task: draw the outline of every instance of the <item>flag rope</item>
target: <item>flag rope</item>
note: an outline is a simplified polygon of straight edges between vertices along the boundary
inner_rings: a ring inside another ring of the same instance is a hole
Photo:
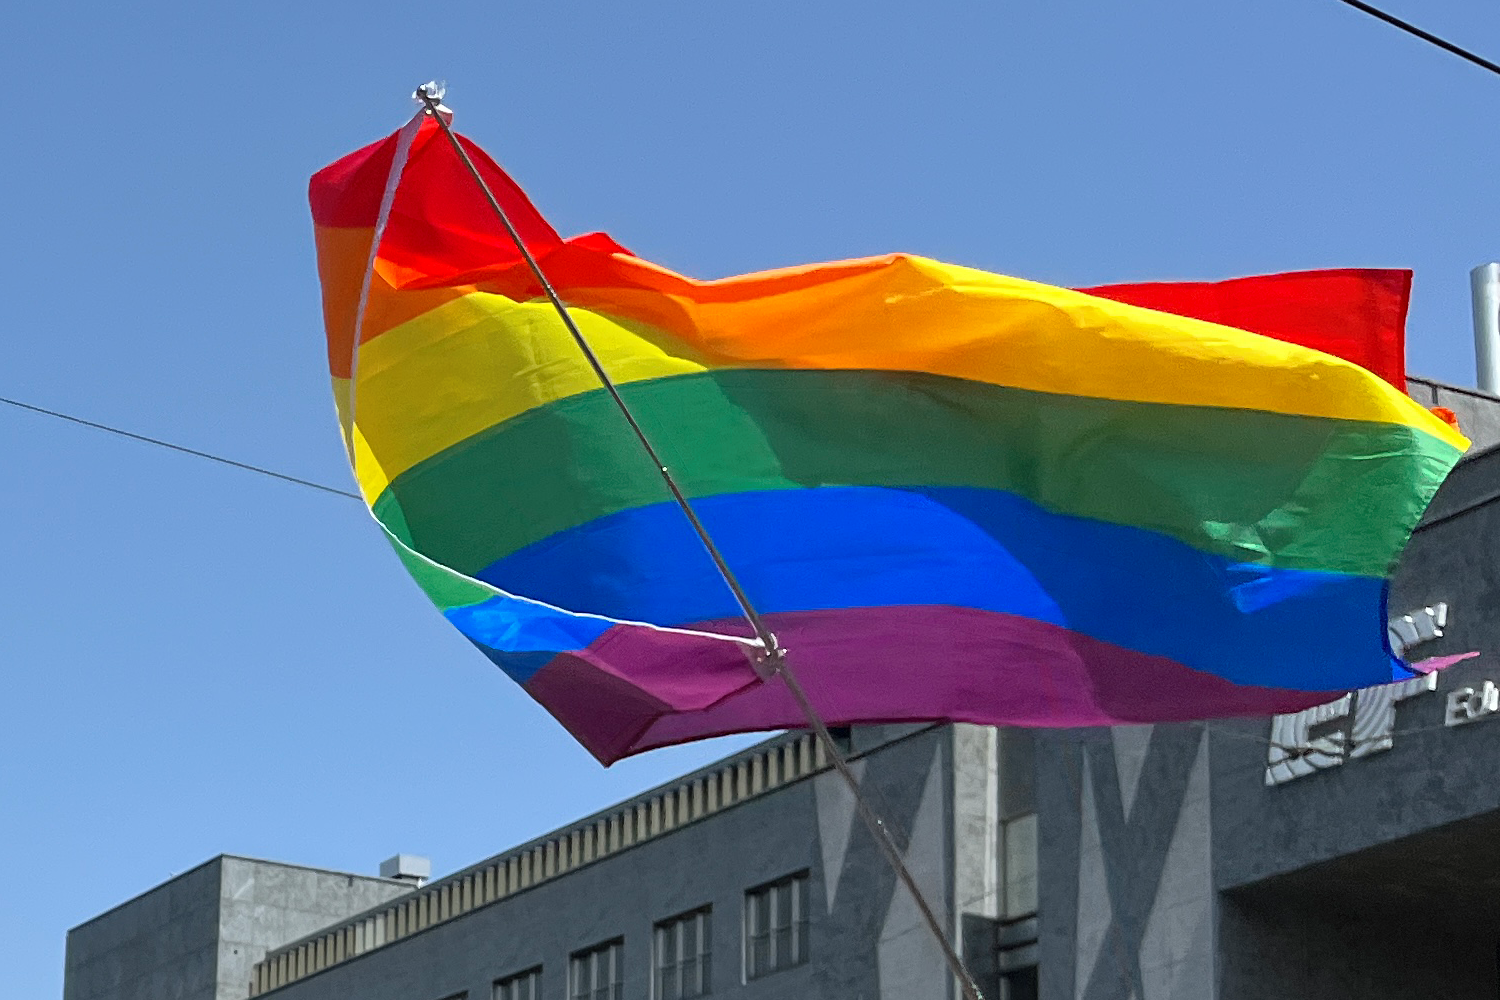
[[[444,133],[575,342],[658,473],[740,607],[744,617],[763,646],[762,658],[756,669],[766,681],[779,675],[834,767],[853,795],[855,808],[896,875],[912,897],[967,1000],[984,1000],[980,989],[916,881],[882,819],[868,803],[850,766],[787,660],[786,651],[781,648],[701,520],[570,313],[453,130],[436,84],[423,84],[414,94]]]

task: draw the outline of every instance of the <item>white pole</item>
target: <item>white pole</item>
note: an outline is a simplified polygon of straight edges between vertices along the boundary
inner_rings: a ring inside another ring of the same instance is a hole
[[[1471,278],[1477,386],[1481,391],[1493,395],[1500,395],[1500,263],[1487,263],[1471,270]]]

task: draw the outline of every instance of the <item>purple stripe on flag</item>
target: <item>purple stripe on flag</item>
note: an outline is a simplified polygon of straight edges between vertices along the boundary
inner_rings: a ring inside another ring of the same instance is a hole
[[[770,614],[766,620],[789,653],[789,661],[828,725],[949,719],[984,724],[1075,726],[1165,722],[1217,717],[1268,715],[1299,710],[1340,697],[1345,691],[1312,692],[1239,685],[1162,657],[1146,655],[1024,617],[949,606],[902,606]],[[780,681],[761,683],[739,648],[711,640],[627,626],[613,629],[584,651],[558,656],[525,685],[598,759],[606,763],[649,749],[716,735],[805,726],[800,712]],[[705,631],[745,635],[744,623],[726,621],[694,626]]]

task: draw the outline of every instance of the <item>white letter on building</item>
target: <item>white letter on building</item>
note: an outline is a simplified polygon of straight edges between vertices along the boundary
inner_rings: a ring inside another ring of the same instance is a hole
[[[1342,764],[1346,738],[1344,732],[1336,732],[1315,740],[1310,739],[1310,731],[1314,726],[1350,715],[1352,693],[1332,702],[1292,714],[1275,716],[1272,721],[1268,764],[1265,774],[1265,783],[1269,786],[1281,784],[1312,773],[1317,770]]]

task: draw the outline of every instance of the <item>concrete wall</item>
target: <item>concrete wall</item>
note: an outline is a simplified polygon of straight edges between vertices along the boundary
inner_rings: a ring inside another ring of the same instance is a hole
[[[68,932],[63,1000],[216,1000],[217,939],[219,915],[220,859],[216,858]]]
[[[1458,418],[1460,430],[1473,441],[1475,450],[1485,450],[1500,443],[1500,407],[1495,398],[1474,389],[1455,386],[1420,377],[1408,377],[1408,394],[1419,403],[1427,407],[1441,406],[1452,410]]]
[[[1040,995],[1048,1000],[1210,1000],[1215,994],[1213,802],[1210,783],[1211,745],[1201,726],[1165,724],[1047,734],[1038,756],[1037,791],[1041,822]]]
[[[411,886],[389,880],[226,856],[220,859],[220,908],[218,926],[219,949],[216,976],[216,1000],[241,1000],[248,996],[253,967],[269,950],[305,936],[338,921],[408,893]]]
[[[952,843],[949,849],[953,860],[953,885],[969,888],[956,896],[952,919],[961,922],[966,914],[996,921],[1005,914],[1001,878],[1004,861],[1001,850],[1000,741],[999,732],[992,728],[956,724],[951,730],[953,765],[951,771],[953,806]]]
[[[1491,1000],[1500,993],[1494,938],[1451,934],[1409,921],[1382,921],[1355,914],[1320,913],[1307,900],[1271,902],[1262,899],[1230,897],[1225,899],[1220,916],[1221,933],[1235,944],[1224,956],[1222,996],[1271,1000],[1370,1000]]]
[[[471,1000],[487,1000],[494,980],[541,964],[545,996],[564,997],[569,953],[613,938],[624,937],[625,997],[650,996],[652,930],[654,922],[706,904],[713,906],[713,993],[755,1000],[900,1000],[951,996],[942,956],[857,815],[851,797],[836,774],[823,772],[740,804],[269,993],[276,1000],[328,1000],[353,996],[366,1000],[435,1000],[467,992]],[[856,733],[854,751],[868,750],[854,765],[862,787],[904,845],[908,862],[937,911],[955,915],[958,901],[994,893],[981,882],[992,866],[970,857],[964,867],[980,872],[980,886],[954,885],[954,729],[906,727]],[[748,983],[743,982],[743,903],[746,889],[800,870],[810,872],[810,962]],[[990,779],[976,773],[992,766],[993,756],[972,731],[964,748],[967,789],[988,787]],[[983,810],[968,804],[969,820],[984,826]]]

